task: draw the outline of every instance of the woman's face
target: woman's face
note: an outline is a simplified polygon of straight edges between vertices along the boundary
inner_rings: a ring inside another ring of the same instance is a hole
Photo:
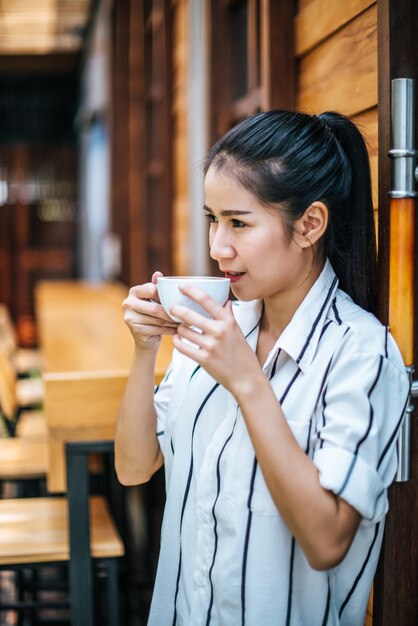
[[[230,279],[232,292],[239,300],[267,299],[284,296],[301,285],[309,272],[308,263],[312,268],[312,256],[306,254],[306,249],[297,244],[297,234],[289,241],[280,211],[267,208],[258,201],[255,196],[241,186],[233,177],[216,170],[210,166],[205,179],[205,211],[210,225],[209,234],[210,256],[218,262],[220,270]]]

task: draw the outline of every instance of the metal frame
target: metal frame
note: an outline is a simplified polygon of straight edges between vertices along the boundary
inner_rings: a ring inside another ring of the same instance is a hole
[[[89,453],[107,454],[113,456],[114,448],[114,441],[95,441],[91,442],[68,442],[64,445],[66,450],[69,529],[70,561],[69,566],[69,581],[71,600],[71,609],[72,623],[78,626],[94,626],[94,603],[93,562],[90,551],[89,495],[90,491],[88,466],[87,462]],[[118,560],[114,558],[96,559],[104,564],[107,577],[107,621],[110,626],[119,626],[119,612],[117,566]]]

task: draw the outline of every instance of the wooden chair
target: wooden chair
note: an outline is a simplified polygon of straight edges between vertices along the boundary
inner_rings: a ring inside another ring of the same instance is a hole
[[[20,413],[16,426],[15,433],[17,437],[23,437],[27,438],[47,437],[47,425],[45,413],[40,410],[27,410]]]
[[[7,385],[11,392],[15,397],[16,408],[20,410],[25,408],[42,406],[44,398],[44,391],[42,378],[38,377],[34,378],[30,378],[18,379],[16,371],[13,365],[5,353],[0,348],[0,376],[4,379],[4,384]]]
[[[110,514],[106,499],[101,496],[89,496],[89,485],[87,455],[91,452],[113,454],[113,442],[78,442],[67,445],[68,497],[55,497],[0,500],[0,569],[17,570],[30,566],[67,564],[69,568],[69,600],[72,619],[71,623],[78,626],[93,626],[96,610],[93,592],[96,572],[100,571],[100,578],[107,577],[107,591],[104,597],[106,605],[100,623],[115,626],[119,625],[117,562],[124,553],[124,546]],[[15,608],[40,608],[36,598],[19,605],[15,602]]]
[[[38,437],[16,437],[0,439],[0,481],[20,481],[24,480],[45,478],[47,469],[48,457],[47,437],[40,436]]]
[[[12,362],[18,375],[24,375],[30,373],[40,373],[42,370],[42,356],[39,350],[33,349],[24,349],[18,347],[17,334],[10,315],[9,309],[4,303],[0,303],[0,347]]]
[[[12,365],[4,353],[0,349],[0,403],[3,415],[4,415],[11,427],[15,426],[20,418],[25,419],[24,415],[30,407],[39,407],[43,401],[43,385],[41,379],[18,379]]]
[[[113,484],[117,484],[119,496],[122,489],[116,478],[113,457],[114,441],[96,441],[92,442],[66,442],[68,504],[69,520],[69,537],[71,557],[69,572],[70,587],[72,600],[71,607],[72,623],[82,626],[93,626],[94,620],[94,603],[91,591],[93,587],[93,568],[92,555],[89,548],[90,542],[89,508],[90,476],[88,462],[89,455],[93,453],[110,457],[112,470],[110,480]],[[119,622],[118,592],[116,570],[116,562],[108,551],[106,564],[108,571],[108,597],[107,611],[109,625],[116,626]],[[119,549],[113,556],[122,556],[124,552],[122,541],[120,540]],[[115,493],[114,489],[108,488],[108,494],[110,501]]]
[[[46,419],[44,413],[39,411],[22,411],[18,405],[13,382],[8,379],[0,368],[0,407],[4,421],[8,426],[9,435],[15,435],[0,439],[0,483],[3,495],[3,487],[10,482],[15,485],[12,495],[26,496],[31,495],[39,495],[44,484],[48,467],[48,455]]]

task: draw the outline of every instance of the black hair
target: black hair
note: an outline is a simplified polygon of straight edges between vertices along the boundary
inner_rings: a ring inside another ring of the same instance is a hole
[[[322,201],[328,208],[329,215],[327,231],[324,236],[324,250],[338,277],[340,286],[358,304],[368,311],[376,312],[377,266],[376,243],[369,160],[365,141],[355,124],[348,118],[336,112],[327,112],[317,115],[275,109],[256,114],[244,120],[227,132],[210,150],[205,165],[205,172],[212,166],[232,176],[261,202],[268,206],[280,204],[290,238],[294,233],[293,224],[314,201]]]

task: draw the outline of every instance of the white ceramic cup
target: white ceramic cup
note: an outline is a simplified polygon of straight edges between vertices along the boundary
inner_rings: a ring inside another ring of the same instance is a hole
[[[160,301],[166,313],[176,322],[181,321],[170,314],[170,308],[175,304],[185,306],[210,319],[210,314],[202,307],[179,290],[179,286],[182,284],[192,285],[207,293],[217,302],[223,306],[228,299],[230,287],[230,279],[221,277],[174,276],[157,277],[157,287]]]

